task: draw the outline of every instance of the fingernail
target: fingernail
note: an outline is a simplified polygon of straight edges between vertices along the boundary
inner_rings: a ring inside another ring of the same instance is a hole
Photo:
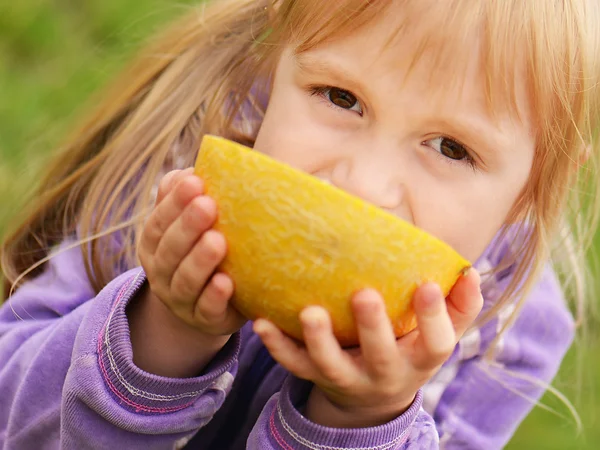
[[[462,276],[466,278],[467,277],[472,276],[472,274],[475,274],[479,282],[481,276],[478,270],[477,270],[472,266],[470,266],[462,271],[461,272]]]
[[[216,203],[214,199],[208,196],[204,195],[199,197],[198,198],[198,203],[202,208],[205,211],[212,215],[216,212]]]
[[[310,307],[303,310],[300,314],[300,319],[304,327],[311,329],[318,329],[321,325],[321,315],[320,311],[315,308]]]
[[[253,328],[254,332],[260,336],[262,336],[266,334],[268,330],[268,326],[266,322],[262,319],[257,319],[254,323]]]
[[[381,295],[376,289],[367,288],[362,290],[357,293],[354,299],[355,305],[361,312],[368,313],[372,312],[377,311],[383,303]]]
[[[429,309],[437,305],[439,302],[440,297],[444,297],[440,287],[434,283],[428,283],[418,288],[421,290],[420,295],[420,301],[418,302],[423,308]]]

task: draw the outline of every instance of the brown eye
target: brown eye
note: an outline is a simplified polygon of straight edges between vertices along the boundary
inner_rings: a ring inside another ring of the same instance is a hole
[[[351,93],[342,89],[333,87],[329,89],[329,99],[332,103],[341,108],[347,109],[351,109],[357,105],[358,101],[356,97]]]
[[[461,160],[465,159],[469,157],[467,150],[460,144],[452,140],[445,138],[441,138],[440,147],[440,153],[445,156],[451,159],[456,160]]]
[[[439,136],[439,137],[424,141],[423,144],[435,151],[443,161],[449,163],[458,162],[462,164],[464,163],[474,169],[478,169],[478,166],[475,159],[468,148],[454,140],[450,138]]]

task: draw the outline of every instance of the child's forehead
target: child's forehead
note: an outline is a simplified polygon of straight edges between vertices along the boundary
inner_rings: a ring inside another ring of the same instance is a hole
[[[409,38],[422,50],[431,47],[450,44],[457,42],[469,43],[473,36],[477,36],[484,25],[485,15],[480,4],[485,2],[474,1],[450,0],[441,2],[428,0],[382,0],[375,2],[368,2],[353,0],[339,0],[330,8],[321,8],[309,15],[300,13],[311,9],[309,3],[317,6],[314,0],[302,0],[294,3],[299,11],[287,23],[291,33],[291,39],[308,46],[332,39],[342,39],[358,34],[367,39],[382,44],[382,38],[390,43],[400,39],[405,40]]]
[[[352,21],[345,21],[334,15],[328,18],[328,25],[319,30],[319,21],[300,25],[301,32],[295,32],[295,45],[299,54],[314,51],[318,54],[319,47],[333,49],[329,56],[337,49],[354,49],[354,51],[339,52],[338,59],[342,57],[351,58],[365,69],[369,66],[408,73],[428,71],[432,83],[438,83],[443,80],[445,85],[463,81],[468,73],[472,74],[475,66],[478,71],[485,71],[485,62],[482,57],[487,49],[484,43],[485,36],[483,30],[485,25],[477,6],[480,2],[468,2],[474,6],[459,14],[447,5],[464,2],[440,2],[430,8],[426,7],[430,2],[401,1],[381,2],[387,5],[367,17],[364,21],[356,17],[357,26],[351,26]],[[513,55],[506,55],[505,62],[514,60]],[[515,70],[512,63],[506,65],[505,69]],[[314,39],[315,33],[319,35],[321,39]],[[502,53],[507,53],[506,48]]]
[[[531,106],[536,124],[549,136],[558,133],[555,123],[563,123],[566,128],[580,114],[586,114],[591,95],[596,95],[595,85],[599,85],[600,64],[597,54],[596,24],[600,18],[600,9],[594,0],[535,1],[511,0],[494,1],[462,0],[380,0],[367,2],[363,0],[337,0],[324,9],[321,0],[282,0],[280,23],[272,37],[272,43],[284,42],[295,47],[299,54],[337,40],[345,40],[358,36],[371,45],[365,52],[375,55],[387,46],[399,49],[397,61],[412,69],[424,61],[429,61],[431,84],[441,83],[448,85],[467,82],[464,72],[475,59],[479,66],[489,112],[511,110],[512,115],[520,116],[523,95]]]
[[[315,71],[336,73],[344,76],[339,78],[361,78],[364,83],[377,84],[384,78],[399,84],[410,83],[412,89],[420,89],[431,99],[436,99],[447,104],[460,100],[466,90],[473,100],[484,104],[483,108],[492,114],[500,112],[519,117],[528,110],[525,84],[527,77],[522,53],[504,51],[502,73],[489,74],[488,61],[494,57],[485,53],[489,50],[482,32],[482,21],[480,17],[445,17],[448,12],[445,8],[426,17],[412,18],[416,11],[410,8],[406,11],[392,4],[389,9],[375,16],[361,27],[334,34],[316,46],[297,52],[296,59],[300,67]]]
[[[418,65],[435,65],[444,72],[462,72],[466,70],[472,70],[474,65],[481,65],[481,38],[472,26],[468,33],[448,33],[427,23],[422,26],[417,23],[408,23],[403,16],[383,15],[375,18],[363,26],[345,33],[333,34],[314,47],[298,51],[300,61],[326,63],[318,59],[352,59],[348,64],[356,63],[365,66],[384,67],[388,70],[400,70],[409,72]]]

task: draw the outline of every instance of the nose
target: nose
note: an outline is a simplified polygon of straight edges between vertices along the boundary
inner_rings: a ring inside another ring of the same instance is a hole
[[[355,156],[338,161],[333,168],[331,175],[331,181],[335,186],[372,204],[385,210],[398,213],[403,203],[405,195],[405,189],[398,172],[383,161],[379,161],[371,157]]]

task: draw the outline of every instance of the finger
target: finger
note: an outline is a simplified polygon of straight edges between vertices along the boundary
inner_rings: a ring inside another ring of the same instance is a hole
[[[304,309],[300,315],[300,319],[303,329],[303,336],[308,354],[321,375],[321,379],[333,384],[342,388],[347,388],[359,375],[358,370],[348,355],[344,353],[333,333],[332,326],[329,314],[323,307],[313,306]]]
[[[233,283],[230,277],[221,273],[216,273],[209,281],[195,305],[195,309],[196,315],[204,318],[209,321],[222,321],[226,316],[230,298],[233,293]]]
[[[159,183],[158,188],[155,205],[158,205],[166,196],[181,177],[183,171],[179,170],[173,170],[164,175],[164,176]]]
[[[397,368],[399,364],[398,351],[396,339],[391,323],[386,311],[383,299],[378,291],[368,289],[360,292],[355,295],[352,303],[354,315],[357,324],[361,353],[366,364],[366,370],[373,379],[380,380],[386,379],[398,373]]]
[[[240,324],[243,324],[246,320],[238,311],[231,307],[229,303],[234,291],[234,285],[232,280],[228,275],[221,273],[217,273],[212,276],[195,305],[195,320],[209,326],[209,331],[211,326],[223,332],[232,332],[240,328]]]
[[[182,308],[192,308],[191,300],[195,304],[206,284],[219,264],[221,263],[225,256],[226,252],[226,243],[225,239],[221,233],[214,230],[207,230],[194,246],[191,252],[186,255],[174,272],[170,285],[170,291],[172,295],[171,301],[175,304],[180,302]]]
[[[253,328],[254,332],[259,336],[271,355],[279,364],[299,378],[312,381],[318,378],[318,371],[311,359],[306,349],[284,334],[273,324],[269,321],[264,319],[257,319],[254,323]]]
[[[190,201],[197,196],[202,195],[204,187],[201,179],[193,174],[185,173],[176,175],[177,179],[170,182],[175,184],[170,192],[166,195],[154,209],[145,225],[140,244],[147,254],[153,255],[157,247],[160,240],[167,229],[182,212]]]
[[[141,261],[144,265],[146,259],[153,254],[154,249],[155,249],[161,236],[160,231],[157,226],[152,222],[156,219],[152,216],[155,213],[156,207],[166,196],[171,191],[172,187],[181,176],[181,170],[174,170],[169,172],[163,177],[159,183],[155,205],[149,218],[148,222],[144,227],[142,234],[138,253]]]
[[[157,274],[160,278],[161,282],[170,285],[175,270],[201,237],[213,224],[216,218],[217,213],[216,204],[211,198],[205,196],[201,196],[193,199],[185,208],[183,212],[168,228],[161,239],[155,252],[155,266]]]
[[[413,307],[415,312],[419,334],[415,343],[416,349],[414,355],[416,359],[415,365],[418,369],[425,370],[432,369],[442,364],[452,353],[457,341],[455,330],[448,314],[444,297],[438,285],[429,283],[418,288],[413,299]]]
[[[474,269],[470,269],[466,275],[461,276],[451,291],[447,299],[447,305],[448,313],[453,324],[457,337],[460,338],[477,317],[483,306],[483,299],[480,287],[481,282],[479,273]]]

